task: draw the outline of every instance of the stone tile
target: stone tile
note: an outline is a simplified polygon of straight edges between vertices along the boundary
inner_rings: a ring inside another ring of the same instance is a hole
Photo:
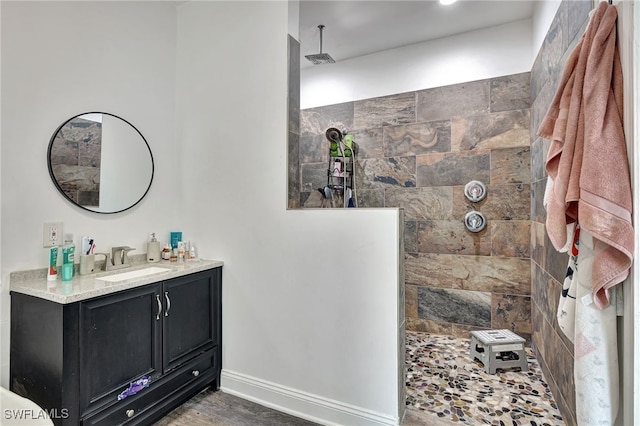
[[[471,336],[470,333],[472,331],[489,329],[485,327],[479,327],[463,324],[457,324],[453,323],[452,326],[452,335],[459,338],[470,339]]]
[[[566,253],[561,253],[556,250],[548,237],[548,235],[545,231],[545,270],[554,278],[559,282],[563,282],[565,277],[569,259],[569,255]]]
[[[557,87],[557,83],[549,80],[547,84],[542,87],[537,97],[533,101],[530,110],[530,128],[532,137],[536,136],[543,119],[547,112],[553,100]]]
[[[546,178],[538,181],[531,183],[531,220],[537,222],[542,223],[546,223],[546,210],[544,206],[544,195],[546,187],[547,182]]]
[[[342,130],[347,129],[349,130],[353,128],[354,110],[354,106],[353,102],[347,102],[345,103],[337,104],[306,109],[301,111],[301,121],[300,125],[301,135],[324,135],[327,129],[333,127]]]
[[[531,258],[533,262],[543,268],[545,267],[545,236],[546,232],[545,225],[541,223],[537,222],[531,222]]]
[[[489,149],[530,146],[530,122],[529,109],[525,109],[464,117],[455,118],[451,119],[451,151],[485,150]]]
[[[470,203],[464,195],[464,187],[460,186],[453,187],[453,218],[462,220],[468,211],[477,210],[482,212],[490,223],[493,220],[530,220],[530,186],[527,184],[505,184],[503,185],[487,185],[487,190],[488,194],[485,199],[477,203]]]
[[[408,331],[425,332],[437,334],[448,335],[452,335],[452,324],[442,323],[436,321],[419,318],[407,317],[406,322],[406,330]]]
[[[586,28],[589,18],[588,14],[594,8],[592,0],[573,0],[570,2],[565,2],[566,4],[562,7],[566,7],[567,13],[566,23],[567,27],[567,38],[570,42],[579,37],[583,34]]]
[[[404,248],[406,253],[417,253],[418,251],[417,223],[418,222],[409,220],[404,222]]]
[[[356,154],[358,159],[369,158],[380,158],[384,157],[383,140],[383,130],[381,126],[377,128],[373,128],[351,132],[352,133],[356,149]]]
[[[77,147],[78,151],[77,156],[78,165],[81,166],[99,168],[101,165],[101,157],[102,145],[101,140],[85,143],[79,143]]]
[[[359,161],[359,168],[356,175],[357,183],[357,188],[366,189],[384,189],[388,187],[416,187],[416,160],[414,156],[409,157],[385,158],[380,159],[376,158],[363,159]]]
[[[557,317],[558,306],[562,285],[551,277],[541,268],[538,265],[532,264],[532,297],[544,319],[554,328],[557,323]]]
[[[545,164],[549,146],[551,141],[538,137],[534,141],[531,146],[531,181],[537,181],[542,179],[546,179],[547,175],[545,167]]]
[[[451,288],[453,280],[452,278],[453,258],[449,255],[414,253],[405,253],[405,283],[410,284],[434,287]]]
[[[444,154],[428,154],[417,156],[417,182],[419,187],[443,186],[464,185],[472,180],[479,180],[485,182],[489,182],[490,174],[490,156],[489,152],[474,152],[463,152]]]
[[[494,78],[490,80],[490,108],[491,112],[496,112],[500,111],[524,109],[529,108],[531,96],[530,93],[530,72],[510,75]]]
[[[79,154],[78,154],[80,142],[56,137],[56,138],[52,147],[49,155],[51,163],[55,165],[58,165],[79,166]]]
[[[99,191],[77,191],[77,203],[82,206],[89,206],[98,207],[100,206],[99,199]]]
[[[418,222],[417,236],[418,240],[418,251],[422,253],[458,254],[477,255],[491,255],[491,233],[489,228],[485,228],[482,232],[476,233],[472,233],[467,230],[462,221],[447,221],[440,220],[436,221],[422,221]]]
[[[532,98],[535,99],[542,87],[555,71],[568,46],[566,21],[567,23],[566,7],[560,7],[552,22],[540,49],[531,71],[532,78],[531,83]]]
[[[300,44],[296,39],[289,35],[288,38],[288,119],[288,131],[300,134]]]
[[[492,316],[491,327],[494,329],[508,329],[520,335],[525,334],[530,336],[532,331],[531,326],[531,298],[527,296],[499,294],[492,294]]]
[[[317,191],[303,192],[300,193],[300,203],[303,208],[318,208],[322,207],[323,196]]]
[[[532,324],[532,347],[536,349],[537,354],[536,358],[543,364],[546,364],[546,357],[547,353],[544,344],[544,340],[545,324],[547,324],[539,308],[536,303],[532,303],[532,316],[531,320]],[[550,374],[545,376],[552,379],[554,377]]]
[[[301,164],[310,163],[328,162],[328,158],[329,144],[324,135],[313,135],[307,134],[300,137],[300,147],[299,160]]]
[[[487,292],[448,289],[424,287],[418,287],[418,313],[419,317],[440,322],[460,323],[483,327],[490,327],[491,323],[491,294]]]
[[[403,124],[416,122],[416,96],[415,92],[408,92],[394,95],[355,101],[354,104],[354,126],[349,130],[360,130],[374,128],[378,128],[391,125]]]
[[[530,229],[530,221],[492,221],[490,226],[491,232],[491,256],[497,256],[508,257],[529,258],[531,245]]]
[[[404,209],[406,220],[446,220],[451,218],[453,206],[452,199],[453,193],[451,187],[435,187],[431,188],[426,187],[422,188],[389,188],[385,190],[385,207],[399,207]]]
[[[452,264],[453,288],[517,295],[530,295],[531,279],[530,263],[529,259],[496,257],[492,256],[475,256],[453,255],[451,260]]]
[[[517,147],[515,148],[497,149],[491,150],[490,169],[490,184],[519,183],[529,183],[531,179],[531,156],[529,147]]]
[[[300,192],[300,198],[299,203],[302,208],[306,208],[305,203],[309,198],[311,194],[311,192],[307,192],[309,191],[305,192]],[[320,205],[316,206],[319,207],[319,206]]]
[[[327,184],[327,163],[310,163],[301,165],[301,191],[308,192],[316,191],[319,188],[324,188]]]
[[[489,112],[489,99],[490,95],[489,80],[476,81],[428,89],[417,92],[417,107],[416,122],[448,119],[452,117],[461,117],[481,114]]]
[[[288,167],[288,208],[300,208],[300,196],[301,178],[300,173],[301,173],[299,157],[300,146],[299,135],[295,133],[289,132],[288,135],[288,159],[287,163]]]
[[[449,152],[451,145],[451,125],[449,120],[434,121],[416,123],[394,126],[385,126],[383,129],[383,137],[384,155],[387,157],[413,155],[417,155],[432,152]]]
[[[385,207],[384,200],[384,190],[367,190],[356,188],[355,194],[356,198],[356,207],[365,208],[374,208]]]
[[[545,336],[545,343],[547,346],[547,353],[552,355],[548,356],[545,361],[553,373],[553,377],[560,390],[562,395],[568,406],[570,412],[575,412],[575,400],[574,375],[574,357],[564,345],[558,335],[553,332]],[[548,328],[544,331],[553,331]],[[561,411],[564,416],[566,414]]]
[[[418,304],[418,296],[417,286],[413,285],[405,285],[405,318],[414,317],[414,318],[418,317],[418,312],[417,308]]]
[[[228,394],[221,390],[216,390],[209,387],[188,400],[155,423],[146,422],[153,426],[214,426],[249,425],[272,426],[319,426],[319,424],[273,409],[234,395]]]

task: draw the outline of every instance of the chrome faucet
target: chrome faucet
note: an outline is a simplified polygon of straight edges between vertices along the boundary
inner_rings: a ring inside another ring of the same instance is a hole
[[[131,265],[128,255],[129,251],[135,250],[136,249],[126,246],[119,246],[117,247],[113,247],[111,253],[111,260],[107,253],[106,260],[106,271],[130,267]]]

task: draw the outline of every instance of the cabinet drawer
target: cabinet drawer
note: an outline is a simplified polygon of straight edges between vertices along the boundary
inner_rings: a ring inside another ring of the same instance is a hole
[[[193,395],[210,383],[216,377],[219,361],[214,349],[203,354],[191,362],[162,379],[150,385],[150,387],[133,396],[129,397],[83,419],[82,425],[89,426],[95,426],[118,425],[128,423],[134,423],[153,414],[149,412],[167,406],[166,412],[171,411],[171,405],[163,403],[167,400],[171,400],[181,396],[185,388],[194,385],[191,394]]]

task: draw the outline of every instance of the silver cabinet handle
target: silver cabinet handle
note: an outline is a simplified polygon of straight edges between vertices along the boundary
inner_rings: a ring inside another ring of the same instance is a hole
[[[132,409],[130,409],[125,412],[125,413],[128,418],[134,417],[133,416],[135,413],[136,412]]]
[[[160,319],[160,315],[162,311],[162,304],[161,299],[159,294],[156,294],[157,303],[158,307],[158,311],[157,313],[156,320],[158,320]]]
[[[169,311],[171,307],[171,303],[168,295],[168,291],[165,291],[165,297],[167,304],[167,306],[165,312],[165,317],[167,317],[169,313]]]
[[[193,376],[195,377],[199,376],[199,371],[197,370],[193,370],[192,373]]]

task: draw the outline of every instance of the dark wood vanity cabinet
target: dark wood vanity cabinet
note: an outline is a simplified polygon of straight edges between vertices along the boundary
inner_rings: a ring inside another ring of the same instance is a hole
[[[53,412],[52,418],[57,425],[78,425],[150,424],[209,385],[219,388],[221,364],[221,267],[70,304],[61,304],[15,292],[11,293],[11,390],[34,401],[49,413]],[[151,377],[150,386],[120,401],[117,396],[133,382],[143,376]]]

